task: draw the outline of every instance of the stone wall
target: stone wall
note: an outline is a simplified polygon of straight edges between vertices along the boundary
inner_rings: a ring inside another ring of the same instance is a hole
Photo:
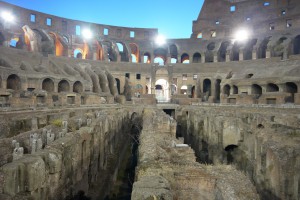
[[[224,106],[206,107],[201,106],[183,109],[178,111],[178,126],[185,139],[186,143],[191,145],[195,151],[198,159],[203,163],[224,164],[234,164],[239,169],[245,172],[248,176],[255,184],[258,191],[263,199],[298,199],[300,182],[299,175],[299,161],[300,157],[299,140],[300,135],[299,116],[299,109],[295,108],[281,108],[263,107],[257,108],[241,106],[229,107]]]
[[[136,181],[133,187],[132,200],[155,199],[163,199],[167,200],[180,199],[254,199],[259,199],[254,187],[246,176],[231,166],[223,165],[214,166],[204,165],[197,163],[194,151],[187,145],[182,143],[181,139],[176,139],[176,120],[170,117],[161,111],[149,108],[143,111],[143,128],[139,140],[140,141],[139,150],[138,166],[136,170]]]
[[[128,135],[130,131],[130,113],[127,109],[92,108],[87,109],[68,109],[62,110],[58,113],[48,112],[41,113],[35,112],[32,114],[24,113],[17,116],[8,114],[3,116],[16,124],[24,123],[23,127],[16,127],[13,133],[4,133],[12,131],[9,124],[2,124],[1,133],[12,136],[0,139],[1,147],[0,192],[0,199],[5,199],[9,200],[14,199],[63,199],[71,196],[81,190],[90,196],[97,199],[104,197],[109,191],[109,189],[116,178],[116,172],[122,159],[121,153],[128,145]],[[26,124],[30,131],[22,132]]]

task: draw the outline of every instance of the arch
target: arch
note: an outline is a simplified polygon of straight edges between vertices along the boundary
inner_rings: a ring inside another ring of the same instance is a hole
[[[221,84],[220,86],[221,82],[221,79],[217,79],[215,82],[215,98],[216,102],[220,102],[220,98],[221,88]]]
[[[287,41],[287,38],[286,37],[283,37],[279,38],[273,47],[273,49],[272,56],[275,57],[281,57],[282,59],[284,52],[284,48],[285,50],[284,43],[286,39]]]
[[[115,77],[117,88],[118,94],[121,94],[120,89],[120,79],[116,78]]]
[[[97,41],[96,42],[96,49],[97,47],[96,55],[96,59],[99,60],[103,61],[104,59],[104,55],[103,51],[104,53],[102,45]]]
[[[116,44],[119,54],[121,58],[121,62],[129,62],[129,58],[128,51],[125,45],[121,42],[117,42]]]
[[[291,93],[291,97],[288,97],[286,100],[287,103],[294,103],[295,99],[294,101],[295,97],[295,93],[298,93],[298,88],[296,84],[292,82],[286,82],[285,84],[286,92]]]
[[[12,75],[8,76],[7,81],[7,89],[17,90],[21,90],[21,81],[20,77],[15,74],[10,74]]]
[[[42,85],[42,90],[44,90],[48,92],[54,92],[54,81],[51,79],[49,78],[47,78],[43,80]]]
[[[215,43],[213,42],[209,43],[207,46],[207,50],[205,54],[205,62],[213,62],[214,60],[214,54],[213,52],[215,48]]]
[[[239,57],[240,45],[238,41],[236,41],[233,46],[232,49],[231,56],[231,60],[234,61],[239,61]]]
[[[19,38],[17,37],[15,37],[11,39],[9,45],[11,46],[9,47],[16,48],[17,48],[17,43],[19,42]]]
[[[223,88],[223,94],[229,96],[230,94],[230,89],[231,89],[230,85],[226,84]]]
[[[79,48],[76,48],[73,53],[74,54],[74,58],[77,58],[82,59],[83,57],[83,50]]]
[[[203,84],[203,91],[204,95],[204,99],[206,102],[211,94],[211,80],[209,79],[204,79]]]
[[[61,80],[58,84],[58,92],[69,92],[70,91],[70,87],[69,82],[65,80]]]
[[[138,45],[134,43],[130,43],[129,45],[131,50],[131,55],[133,59],[132,58],[132,62],[137,63],[138,63],[141,61],[139,60],[140,54]]]
[[[300,35],[299,35],[295,37],[293,41],[293,54],[296,54],[294,55],[299,54],[300,54]]]
[[[178,49],[176,45],[175,44],[171,44],[169,47],[169,50],[171,59],[171,63],[177,63],[178,55]]]
[[[261,44],[259,46],[258,51],[258,55],[257,55],[259,59],[266,58],[266,54],[268,46],[269,40],[270,42],[270,37],[266,38],[261,42]]]
[[[229,41],[224,41],[226,42],[222,42],[218,52],[218,62],[225,62],[226,60],[226,55],[228,46],[231,44]]]
[[[279,88],[276,84],[270,83],[268,84],[267,84],[266,88],[266,92],[278,92],[279,90]]]
[[[193,63],[201,63],[201,54],[197,52],[195,54],[194,52],[193,59]]]
[[[192,86],[191,91],[191,98],[195,98],[196,96],[195,90],[195,86]]]
[[[107,47],[107,57],[109,62],[116,62],[117,60],[117,55],[116,48],[115,43],[114,45],[111,41],[105,40],[107,41],[102,41],[102,44]]]
[[[238,94],[238,87],[235,85],[233,85],[232,88],[232,94]]]
[[[187,85],[183,85],[180,89],[180,94],[185,94],[186,96],[188,88]]]
[[[143,54],[145,55],[143,56],[144,58],[144,63],[151,63],[151,57],[150,53],[147,52]]]
[[[262,87],[256,84],[253,84],[251,87],[251,94],[255,94],[259,96],[258,97],[262,94]]]
[[[249,40],[246,45],[244,49],[243,55],[243,59],[246,60],[251,60],[252,58],[253,48],[255,44],[256,46],[257,40],[258,39],[251,39],[253,40]]]
[[[58,56],[67,56],[68,54],[68,46],[65,38],[63,37],[59,37],[61,36],[56,33],[52,32],[51,33],[50,31],[49,36],[51,36],[54,42],[55,50],[55,55]]]
[[[181,59],[181,63],[188,64],[189,62],[189,55],[187,53],[183,53],[185,54],[182,54]]]
[[[137,84],[134,89],[134,93],[136,97],[139,97],[141,93],[142,95],[143,93],[143,86],[139,84]]]
[[[155,95],[158,102],[165,102],[169,101],[169,84],[167,80],[163,79],[160,79],[155,82]]]
[[[82,93],[83,91],[83,86],[81,82],[80,81],[76,81],[73,85],[73,92],[78,93]]]
[[[224,150],[226,151],[227,164],[230,164],[234,162],[234,157],[233,153],[234,155],[234,150],[238,148],[238,146],[236,145],[231,144],[231,145],[226,146]]]
[[[162,48],[157,48],[159,49],[155,49],[154,52],[154,63],[159,63],[161,65],[165,65],[167,53],[167,50]]]

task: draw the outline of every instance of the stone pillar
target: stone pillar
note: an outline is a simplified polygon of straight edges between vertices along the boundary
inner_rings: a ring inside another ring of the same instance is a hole
[[[266,50],[266,58],[271,58],[271,52],[268,48],[268,50]]]
[[[239,52],[239,61],[243,61],[244,59],[243,49],[240,49]]]
[[[214,58],[213,62],[218,62],[218,57],[217,52],[212,53],[214,54]]]
[[[253,50],[252,53],[252,60],[254,60],[258,59],[257,56],[257,50]]]
[[[201,56],[201,63],[205,63],[205,53],[202,53]]]
[[[93,60],[97,60],[97,53],[95,51],[93,54]]]
[[[230,62],[230,52],[226,52],[226,58],[225,62]]]

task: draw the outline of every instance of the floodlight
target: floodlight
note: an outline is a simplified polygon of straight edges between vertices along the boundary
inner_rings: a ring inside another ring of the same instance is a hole
[[[88,29],[84,29],[83,31],[82,29],[82,36],[86,39],[91,39],[93,36],[92,32],[90,32],[92,31]]]
[[[156,44],[160,45],[164,45],[166,42],[166,38],[162,35],[158,35],[156,38],[155,43],[156,41]]]
[[[249,33],[248,31],[244,29],[242,29],[238,30],[235,34],[234,39],[238,41],[244,41],[248,39],[249,37]]]
[[[6,21],[9,22],[13,22],[14,20],[14,15],[13,17],[12,13],[5,11],[1,13],[1,17]]]

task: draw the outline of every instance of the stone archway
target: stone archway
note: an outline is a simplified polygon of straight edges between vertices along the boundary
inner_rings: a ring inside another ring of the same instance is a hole
[[[158,102],[168,102],[170,98],[169,95],[169,84],[167,80],[163,79],[158,79],[155,83],[155,95]]]

